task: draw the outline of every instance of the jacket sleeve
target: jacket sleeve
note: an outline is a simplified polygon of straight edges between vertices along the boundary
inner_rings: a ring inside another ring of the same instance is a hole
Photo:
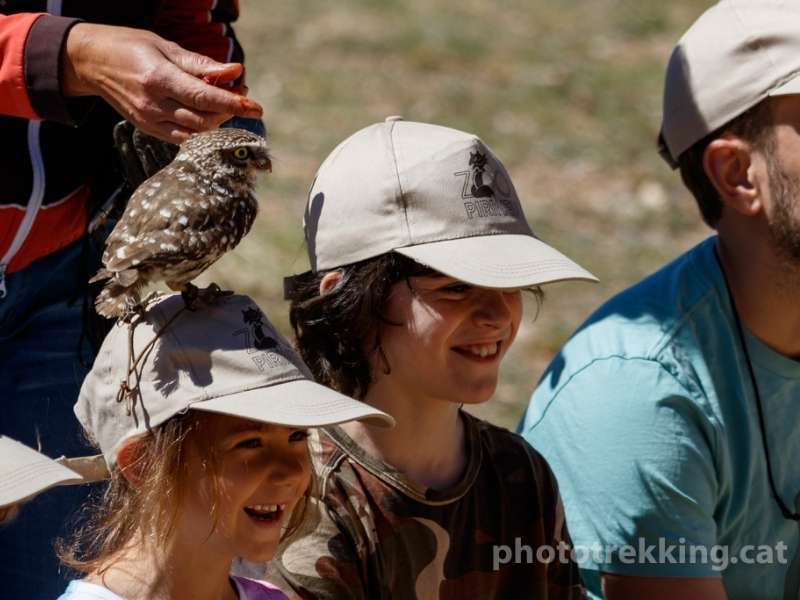
[[[165,38],[177,43],[186,49],[209,57],[220,62],[243,62],[243,51],[236,38],[231,25],[239,16],[239,0],[163,0],[160,4],[155,19],[155,32]],[[241,79],[234,84],[241,84]]]
[[[12,15],[0,15],[0,114],[30,119],[47,119],[71,124],[79,120],[86,103],[69,101],[61,95],[61,57],[68,32],[80,20],[39,13],[21,13]]]

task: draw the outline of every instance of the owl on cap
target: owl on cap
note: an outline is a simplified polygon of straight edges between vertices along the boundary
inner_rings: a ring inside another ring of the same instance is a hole
[[[271,170],[271,162],[265,139],[242,129],[218,129],[194,135],[182,144],[172,162],[140,185],[130,198],[123,214],[108,238],[102,258],[103,267],[89,282],[108,280],[95,302],[97,313],[109,318],[127,315],[139,305],[141,288],[149,283],[163,281],[170,289],[181,292],[190,307],[198,297],[199,290],[190,282],[228,251],[233,249],[250,229],[257,214],[257,202],[254,194],[255,178],[258,170]]]

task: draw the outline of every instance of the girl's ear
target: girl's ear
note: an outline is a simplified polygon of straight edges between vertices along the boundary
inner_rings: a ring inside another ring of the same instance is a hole
[[[125,442],[121,448],[117,451],[117,464],[122,474],[131,486],[135,488],[140,486],[144,478],[144,466],[141,458],[144,451],[142,440],[138,438],[134,438]]]
[[[341,279],[342,275],[342,271],[332,271],[325,274],[321,280],[319,285],[319,289],[320,295],[324,295],[333,289],[338,283]]]

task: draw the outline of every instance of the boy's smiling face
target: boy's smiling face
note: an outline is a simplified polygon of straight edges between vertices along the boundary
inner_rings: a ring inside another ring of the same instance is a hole
[[[185,531],[184,540],[193,539],[196,552],[204,545],[212,552],[257,562],[271,560],[277,549],[282,530],[310,483],[310,468],[306,430],[262,423],[219,414],[207,413],[201,417],[200,430],[195,438],[196,443],[212,445],[214,468],[209,468],[207,458],[190,443],[187,455],[187,481],[190,487],[184,497],[179,524],[179,535]]]
[[[496,388],[500,361],[516,336],[522,315],[521,291],[478,288],[446,276],[416,276],[394,284],[383,313],[392,324],[385,324],[381,331],[381,346],[390,367],[388,375],[377,352],[370,355],[373,380],[388,378],[386,382],[415,398],[431,398],[469,404],[484,402],[492,396]]]

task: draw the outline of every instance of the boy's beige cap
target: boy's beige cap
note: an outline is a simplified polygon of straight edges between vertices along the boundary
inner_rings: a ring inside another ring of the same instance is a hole
[[[668,64],[663,97],[663,119],[659,143],[661,156],[675,169],[678,157],[695,143],[768,97],[800,93],[800,3],[796,0],[723,0],[704,13],[686,32],[674,49]]]
[[[493,152],[477,136],[437,125],[404,121],[399,117],[388,117],[386,121],[362,129],[341,143],[323,162],[311,187],[304,225],[312,272],[335,268],[394,251],[445,274],[474,285],[495,288],[517,288],[570,279],[597,280],[592,274],[534,236],[527,222],[510,177]]]
[[[83,479],[79,474],[21,443],[0,434],[0,508],[22,502],[52,487],[59,485],[82,483]]]
[[[173,416],[191,409],[220,413],[273,424],[301,427],[323,426],[353,420],[368,420],[377,425],[391,426],[394,422],[390,415],[314,382],[305,365],[250,298],[242,295],[224,296],[209,307],[193,311],[187,310],[180,294],[163,296],[149,305],[143,317],[133,325],[117,324],[107,336],[81,389],[75,412],[80,422],[98,444],[109,466],[115,465],[117,453],[123,442],[163,423]],[[127,399],[119,394],[122,381],[135,391]],[[131,339],[136,371],[129,371],[128,361]]]

